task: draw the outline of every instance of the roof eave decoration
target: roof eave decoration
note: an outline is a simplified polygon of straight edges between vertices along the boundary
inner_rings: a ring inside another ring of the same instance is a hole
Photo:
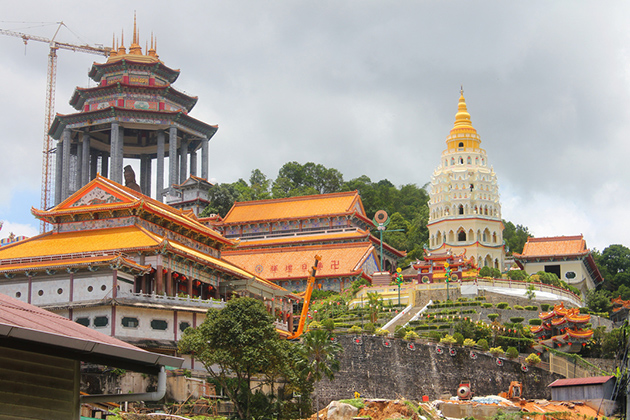
[[[148,115],[154,115],[156,118],[169,120],[173,122],[177,122],[180,126],[189,128],[203,134],[209,139],[215,134],[218,129],[218,125],[209,125],[188,115],[180,111],[160,111],[131,109],[113,106],[99,110],[88,111],[70,114],[57,114],[48,132],[48,134],[56,140],[60,139],[64,129],[68,124],[73,123],[83,122],[90,126],[95,119],[107,119],[120,120],[121,118],[130,117],[135,114],[144,117]]]
[[[164,76],[165,76],[169,83],[174,83],[179,76],[181,70],[170,68],[157,59],[150,62],[142,62],[129,57],[126,57],[121,59],[104,63],[93,63],[92,67],[88,75],[91,78],[96,82],[99,83],[105,73],[109,70],[111,71],[116,70],[116,66],[123,68],[122,67],[128,64],[137,66],[148,67],[154,72]]]

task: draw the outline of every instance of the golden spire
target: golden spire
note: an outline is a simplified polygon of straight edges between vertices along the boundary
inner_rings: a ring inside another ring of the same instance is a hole
[[[124,45],[124,30],[121,30],[121,40],[117,55],[125,55],[126,53],[126,49]]]
[[[472,124],[470,119],[470,115],[467,110],[465,99],[463,93],[463,85],[460,91],[460,96],[458,106],[458,111],[456,115],[456,119],[453,127],[461,127],[465,126],[472,127]]]
[[[136,13],[134,10],[134,24],[133,33],[132,44],[130,45],[129,52],[130,55],[142,55],[142,51],[141,47],[138,43],[139,35],[137,28],[136,17]]]
[[[110,51],[109,57],[113,57],[117,55],[116,43],[115,34],[113,34],[112,41],[112,47]]]
[[[147,50],[147,55],[153,57],[157,57],[156,50],[155,52],[154,45],[154,36],[152,31],[151,33],[151,40],[150,49]]]

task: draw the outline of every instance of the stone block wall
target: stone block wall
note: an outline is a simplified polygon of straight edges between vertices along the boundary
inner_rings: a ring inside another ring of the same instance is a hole
[[[455,394],[461,380],[470,380],[475,395],[495,395],[508,389],[511,381],[519,381],[523,383],[524,398],[552,398],[547,385],[563,376],[531,366],[528,372],[522,372],[520,363],[504,360],[502,366],[498,366],[494,357],[477,352],[477,359],[471,359],[468,350],[457,347],[457,354],[452,358],[445,349],[444,354],[437,354],[435,345],[414,344],[414,351],[408,348],[409,342],[397,339],[390,339],[388,348],[384,343],[385,339],[372,336],[361,336],[361,345],[354,342],[355,336],[339,336],[339,342],[345,348],[340,358],[340,369],[332,382],[325,379],[317,383],[317,392],[313,395],[319,395],[320,407],[334,400],[352,398],[355,391],[367,398],[372,397],[396,399],[402,397],[415,400],[421,400],[424,394],[433,400],[446,393]]]

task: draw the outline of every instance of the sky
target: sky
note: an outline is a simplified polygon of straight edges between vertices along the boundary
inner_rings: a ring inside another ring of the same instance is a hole
[[[220,183],[248,179],[254,168],[274,179],[285,162],[313,162],[339,170],[347,181],[365,174],[375,182],[386,178],[395,185],[426,184],[437,166],[455,117],[461,85],[475,127],[499,180],[503,219],[528,227],[533,236],[584,235],[589,248],[601,250],[612,244],[630,245],[629,95],[630,91],[630,2],[556,1],[376,1],[364,0],[334,1],[133,1],[0,1],[0,28],[51,38],[60,20],[65,23],[56,40],[72,43],[110,46],[124,31],[125,47],[130,45],[135,10],[142,46],[155,34],[159,58],[168,66],[182,71],[173,87],[199,98],[190,116],[220,127],[210,143],[210,177]],[[31,40],[26,47],[20,38],[0,35],[0,220],[5,221],[0,236],[37,234],[40,224],[30,213],[31,207],[40,208],[41,170],[48,44]],[[95,86],[87,75],[93,61],[103,62],[103,57],[70,51],[58,51],[56,113],[74,113],[68,102],[76,87]]]

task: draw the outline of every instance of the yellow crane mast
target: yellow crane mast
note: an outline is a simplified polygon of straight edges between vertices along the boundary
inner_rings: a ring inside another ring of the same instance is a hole
[[[25,45],[30,41],[35,41],[47,43],[50,47],[50,51],[48,60],[44,134],[42,168],[41,203],[41,209],[47,209],[51,207],[53,172],[53,161],[55,150],[53,146],[52,138],[48,134],[55,112],[55,96],[56,80],[57,58],[57,50],[62,49],[99,55],[108,56],[111,48],[103,47],[98,47],[87,45],[79,45],[55,41],[57,35],[62,26],[67,26],[62,22],[58,22],[57,30],[51,39],[39,36],[22,33],[4,29],[0,29],[0,34],[10,36],[18,37],[22,39]],[[42,220],[40,224],[40,231],[42,234],[45,230],[45,224]]]

